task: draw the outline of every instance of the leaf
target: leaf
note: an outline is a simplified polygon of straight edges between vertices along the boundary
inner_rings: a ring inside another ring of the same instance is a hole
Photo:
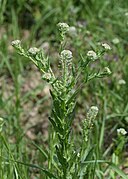
[[[52,174],[52,173],[45,169],[39,166],[32,164],[25,163],[17,161],[13,161],[15,162],[29,167],[36,168],[44,172],[48,177],[56,179],[58,178],[54,177],[56,176]]]
[[[85,151],[83,155],[83,159],[82,157],[81,162],[83,162],[83,161],[91,159],[93,153],[94,147],[93,145],[89,150],[85,149]]]
[[[50,90],[51,98],[52,96],[53,100],[57,97],[56,96],[53,92],[54,91]]]
[[[76,90],[71,96],[67,102],[67,106],[68,105],[74,100],[77,95],[79,91],[80,90]]]
[[[68,121],[67,125],[70,126],[71,126],[73,121],[75,117],[76,107],[76,103],[72,112],[68,114],[68,120],[66,121]]]
[[[66,169],[67,167],[67,161],[66,160],[61,153],[60,149],[56,146],[56,151],[58,159],[61,165]]]
[[[75,82],[74,77],[71,82],[71,84],[70,82],[67,86],[67,94],[70,90],[71,92],[71,90],[75,84]]]
[[[61,134],[62,136],[62,133],[61,128],[58,127],[55,122],[50,116],[49,119],[51,123],[54,128],[54,129],[56,132],[57,133]]]
[[[108,164],[110,168],[111,168],[119,175],[124,179],[128,179],[128,175],[125,174],[122,170],[117,167],[119,166],[117,166],[113,163],[108,161],[102,160],[89,160],[91,161],[86,161],[82,163],[82,165],[85,164],[94,163],[98,162],[96,163],[104,163]]]
[[[54,128],[57,133],[58,129],[54,120],[50,117],[49,118],[49,119]]]
[[[69,165],[69,170],[70,170],[74,163],[75,164],[76,163],[77,155],[78,153],[76,151],[75,153],[71,155],[71,158],[69,162],[70,166]]]
[[[56,176],[49,171],[37,165],[26,163],[19,161],[14,160],[5,158],[6,157],[1,157],[7,160],[9,162],[10,161],[23,165],[34,168],[38,169],[45,173],[47,176],[51,178],[58,179]]]
[[[48,155],[43,149],[33,142],[32,143],[41,153],[46,159],[48,159]]]
[[[86,148],[82,156],[81,161],[79,164],[80,166],[79,176],[82,177],[83,177],[87,166],[88,166],[89,163],[83,161],[87,160],[91,159],[91,158],[93,154],[93,152],[94,146],[90,148],[88,151]]]
[[[111,163],[108,162],[109,166],[117,173],[124,179],[128,179],[128,177],[123,171],[118,168],[115,164]]]
[[[57,115],[57,114],[53,109],[52,111],[53,117],[54,117],[57,124],[57,127],[59,128],[59,132],[60,130],[62,135],[63,131],[61,120]]]
[[[62,116],[62,112],[60,104],[60,101],[58,99],[54,99],[53,104],[53,106],[58,117],[61,118]]]

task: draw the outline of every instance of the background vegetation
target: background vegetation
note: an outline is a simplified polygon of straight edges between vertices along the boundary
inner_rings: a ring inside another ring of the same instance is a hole
[[[85,55],[89,49],[97,49],[98,42],[105,42],[109,44],[112,49],[110,53],[104,56],[104,60],[101,62],[101,66],[109,66],[112,72],[111,76],[107,78],[93,81],[82,88],[77,103],[77,113],[75,122],[73,125],[73,134],[78,146],[81,134],[81,128],[80,124],[86,112],[91,105],[97,105],[99,109],[99,114],[95,122],[92,137],[92,143],[96,146],[93,152],[97,159],[107,160],[116,163],[122,171],[128,174],[128,144],[125,143],[119,157],[119,162],[115,161],[113,154],[116,148],[117,132],[117,128],[124,128],[128,131],[128,43],[128,8],[127,1],[121,0],[73,0],[51,0],[47,1],[41,0],[0,0],[0,117],[4,118],[5,123],[3,129],[3,134],[1,135],[0,152],[0,178],[27,178],[44,178],[43,172],[34,166],[28,167],[27,163],[40,166],[47,166],[47,162],[42,152],[41,148],[48,148],[49,135],[48,137],[49,124],[47,119],[50,111],[50,102],[49,87],[41,80],[41,76],[36,67],[31,62],[15,53],[11,45],[12,39],[21,39],[23,44],[28,48],[32,46],[43,48],[50,58],[52,66],[56,72],[59,42],[58,32],[56,26],[57,22],[65,22],[71,26],[77,27],[74,35],[68,34],[67,47],[72,51],[76,63],[81,58],[80,54]],[[99,169],[96,173],[94,178],[117,178],[113,170],[107,170],[107,165],[99,165]],[[97,69],[99,64],[94,64],[94,65]]]

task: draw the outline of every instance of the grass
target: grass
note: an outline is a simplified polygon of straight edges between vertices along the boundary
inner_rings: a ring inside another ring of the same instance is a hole
[[[1,134],[0,161],[1,165],[0,172],[0,178],[40,178],[45,178],[43,170],[47,165],[46,155],[48,151],[44,153],[44,149],[48,150],[49,140],[48,131],[50,132],[50,127],[48,129],[47,118],[50,111],[50,97],[46,83],[41,81],[41,76],[36,68],[26,58],[22,57],[15,53],[10,44],[13,39],[22,39],[22,42],[26,48],[33,46],[46,48],[46,53],[50,58],[52,67],[56,72],[57,64],[57,50],[59,46],[59,41],[58,32],[56,28],[56,24],[63,21],[67,23],[71,26],[75,26],[77,30],[77,36],[67,36],[68,41],[67,46],[73,53],[76,65],[81,58],[81,53],[84,58],[89,49],[98,50],[98,42],[107,42],[113,48],[109,54],[104,56],[104,60],[100,61],[100,68],[97,63],[95,69],[101,69],[105,66],[109,66],[113,74],[108,78],[92,81],[82,88],[78,97],[76,110],[77,112],[73,126],[73,134],[77,148],[81,143],[81,121],[85,118],[85,114],[91,105],[97,105],[99,109],[99,113],[94,125],[93,132],[90,137],[91,143],[93,147],[87,155],[88,158],[91,152],[92,159],[97,159],[97,163],[87,160],[90,171],[90,178],[115,178],[119,176],[126,178],[128,158],[127,155],[127,141],[124,146],[117,160],[114,153],[117,148],[117,142],[118,138],[116,130],[123,127],[127,132],[128,116],[128,98],[127,94],[128,88],[128,59],[127,51],[128,47],[127,26],[128,18],[125,14],[128,10],[126,1],[112,1],[106,0],[102,1],[98,0],[94,1],[64,1],[61,5],[59,0],[55,1],[51,0],[48,2],[35,0],[28,3],[26,0],[19,1],[15,1],[15,6],[7,0],[0,1],[0,2],[0,58],[2,59],[0,62],[0,116],[4,118],[5,123]],[[115,44],[113,39],[119,38],[119,43]],[[119,82],[123,79],[125,84]],[[93,65],[91,70],[94,70]]]

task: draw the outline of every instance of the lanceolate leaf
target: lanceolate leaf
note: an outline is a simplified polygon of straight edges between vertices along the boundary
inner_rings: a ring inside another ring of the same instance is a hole
[[[41,153],[47,160],[48,158],[48,153],[39,146],[33,142],[32,143]]]
[[[67,105],[69,105],[76,97],[79,91],[80,90],[76,90],[71,96],[67,102]]]

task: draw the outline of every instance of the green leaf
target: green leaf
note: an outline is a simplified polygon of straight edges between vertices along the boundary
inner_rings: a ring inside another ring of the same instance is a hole
[[[67,119],[67,125],[70,126],[71,126],[73,121],[75,117],[76,107],[76,103],[72,112],[68,114]]]
[[[57,179],[55,175],[52,174],[52,173],[45,169],[39,166],[32,164],[25,163],[17,161],[13,161],[15,162],[29,167],[36,168],[44,172],[48,177],[52,178]]]
[[[61,136],[63,131],[60,130],[62,129],[58,127],[55,122],[50,116],[49,119],[51,123],[54,128],[54,130],[55,130],[57,134],[58,132]]]
[[[19,161],[14,160],[5,158],[6,157],[1,157],[3,158],[9,162],[11,162],[9,161],[13,162],[23,165],[34,168],[38,169],[45,173],[48,177],[55,179],[58,179],[56,176],[49,171],[37,165],[26,163]]]
[[[88,149],[89,150],[85,149],[82,155],[81,160],[79,164],[80,165],[79,174],[80,177],[83,177],[85,173],[87,167],[89,163],[85,162],[83,162],[92,158],[94,146],[92,147]]]
[[[76,90],[71,96],[67,102],[66,105],[69,105],[76,97],[79,91],[80,90]]]
[[[66,169],[68,164],[67,163],[66,159],[65,159],[61,153],[60,149],[56,146],[56,151],[58,159],[61,165]]]
[[[49,118],[49,119],[54,128],[56,132],[58,131],[55,121],[50,117]]]
[[[70,170],[74,163],[75,164],[76,163],[77,155],[79,153],[75,152],[74,154],[71,154],[71,158],[69,162],[70,166],[69,165],[69,170]]]
[[[114,163],[103,160],[89,160],[91,161],[86,161],[81,164],[84,165],[82,164],[96,163],[105,163],[109,165],[108,167],[109,167],[115,171],[116,173],[122,177],[122,179],[128,179],[128,175],[125,174],[122,170],[118,168],[119,167],[114,164]]]
[[[127,175],[115,165],[116,164],[110,163],[108,161],[109,167],[110,167],[117,173],[124,179],[128,179],[128,175]]]
[[[61,120],[57,115],[57,113],[53,110],[52,109],[52,114],[55,119],[55,120],[57,124],[57,126],[61,132],[62,134],[63,132],[63,130]]]
[[[53,100],[57,97],[56,96],[52,90],[50,90],[51,98],[52,96]]]
[[[53,102],[53,106],[58,117],[61,118],[62,118],[63,114],[64,110],[63,112],[62,107],[61,105],[63,101],[61,100],[55,99]]]
[[[93,145],[91,148],[87,150],[86,148],[82,156],[81,162],[85,162],[83,161],[91,159],[93,153],[94,147]]]
[[[43,149],[33,142],[32,143],[41,153],[47,160],[48,158],[48,156],[47,152],[43,150]]]

